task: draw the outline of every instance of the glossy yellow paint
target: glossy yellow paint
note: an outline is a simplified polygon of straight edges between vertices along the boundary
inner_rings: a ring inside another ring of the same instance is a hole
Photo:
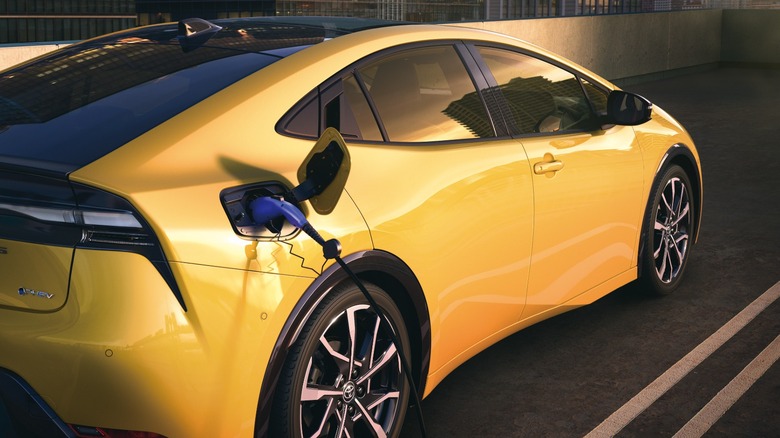
[[[294,307],[325,265],[320,248],[303,234],[287,243],[245,240],[235,235],[218,199],[221,189],[258,181],[297,182],[296,172],[314,141],[284,137],[274,131],[277,120],[305,94],[345,66],[382,49],[423,39],[461,40],[483,39],[533,50],[573,68],[563,59],[506,36],[445,26],[400,26],[372,30],[336,38],[285,58],[204,101],[103,158],[73,173],[70,179],[113,192],[131,201],[157,233],[189,309],[185,313],[149,261],[134,254],[75,250],[69,300],[58,312],[36,314],[0,308],[0,345],[12,354],[0,354],[0,367],[14,370],[37,389],[66,422],[123,429],[148,430],[171,436],[252,436],[260,387],[274,344]],[[678,123],[656,108],[652,121],[640,127],[618,127],[593,133],[530,138],[459,142],[418,147],[348,143],[353,165],[345,194],[332,214],[323,216],[308,208],[306,214],[325,238],[338,237],[346,254],[374,248],[390,252],[408,264],[422,285],[430,314],[432,339],[427,394],[458,365],[498,340],[537,321],[593,301],[635,278],[640,227],[652,180],[667,150],[678,142],[694,150],[691,139]],[[562,161],[561,169],[536,175],[534,164]],[[586,71],[596,83],[603,80]],[[63,265],[65,253],[56,255]]]
[[[530,170],[523,149],[515,140],[481,142],[435,147],[384,147],[352,145],[353,170],[347,190],[358,205],[372,231],[375,246],[398,256],[412,267],[427,295],[433,338],[431,369],[436,370],[451,359],[452,355],[517,320],[521,316],[525,301],[525,290],[528,278],[533,227],[533,196]],[[436,178],[419,178],[414,175],[436,175]]]
[[[643,182],[641,178],[643,167],[642,155],[631,128],[618,126],[603,132],[556,136],[545,138],[525,138],[521,140],[532,165],[553,159],[564,165],[560,171],[534,175],[535,215],[535,227],[531,273],[528,290],[528,303],[524,316],[531,316],[568,300],[629,269],[636,261],[635,244],[645,203],[642,198]]]
[[[439,369],[429,374],[426,390],[428,393],[462,363],[499,341],[513,334],[522,329],[544,320],[591,303],[635,279],[637,275],[636,269],[634,268],[606,281],[571,300],[526,317],[494,333],[453,356],[451,360]]]
[[[14,370],[26,380],[35,383],[37,391],[66,422],[136,430],[140,419],[145,429],[170,436],[251,436],[258,394],[247,387],[259,388],[271,348],[291,309],[280,302],[285,294],[299,293],[309,285],[311,279],[182,263],[173,263],[178,279],[190,289],[190,311],[184,312],[154,268],[143,257],[130,253],[77,250],[69,300],[61,310],[52,313],[4,312],[0,322],[0,342],[7,351],[29,351],[30,346],[36,347],[32,355],[0,354],[0,367]]]
[[[26,243],[0,239],[3,273],[0,277],[0,308],[18,309],[39,312],[50,312],[55,311],[62,307],[66,301],[68,292],[68,280],[73,252],[71,248],[54,247],[40,244]],[[32,259],[36,261],[38,269],[31,270],[29,264]]]
[[[250,242],[237,236],[233,231],[220,203],[219,194],[222,189],[259,181],[279,181],[291,187],[297,184],[297,169],[314,145],[312,141],[282,137],[274,132],[275,121],[306,92],[303,88],[294,99],[283,91],[287,86],[263,90],[270,79],[263,71],[211,98],[72,175],[72,180],[103,188],[131,200],[141,213],[148,218],[161,240],[169,260],[240,269],[254,269],[263,271],[312,276],[322,269],[321,249],[311,242],[301,249],[303,238],[293,242],[297,254],[306,258],[307,264],[301,267],[301,258],[289,254],[280,256],[278,247],[257,252],[259,259],[247,264],[246,247]],[[311,213],[326,237],[331,235],[350,236],[363,233],[356,250],[370,248],[370,240],[356,207],[348,202],[341,202],[328,217]],[[251,89],[261,90],[254,96],[246,98]],[[281,101],[281,105],[268,106],[269,102]]]

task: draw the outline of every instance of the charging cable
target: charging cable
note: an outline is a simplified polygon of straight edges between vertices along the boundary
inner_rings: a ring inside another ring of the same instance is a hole
[[[323,256],[327,259],[335,260],[349,276],[363,294],[384,327],[390,335],[392,341],[395,345],[405,375],[410,386],[411,394],[414,399],[422,437],[427,438],[421,406],[421,400],[411,373],[410,365],[407,361],[400,343],[389,321],[357,275],[351,269],[340,256],[342,248],[340,242],[336,239],[325,240],[308,221],[302,212],[293,204],[283,200],[270,197],[261,197],[252,201],[248,207],[256,224],[263,224],[279,217],[283,217],[294,226],[302,230],[323,248]]]

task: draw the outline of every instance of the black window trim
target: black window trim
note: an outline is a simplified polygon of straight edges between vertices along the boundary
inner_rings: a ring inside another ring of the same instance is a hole
[[[364,80],[357,68],[354,68],[351,72],[342,75],[341,80],[351,75],[354,77],[371,111],[374,120],[379,130],[382,137],[382,141],[360,139],[360,141],[376,143],[390,143],[386,129],[379,116],[378,110],[374,102],[371,98]]]
[[[383,145],[421,147],[471,143],[512,138],[506,126],[506,119],[502,114],[492,111],[486,100],[486,95],[490,87],[488,79],[484,75],[484,69],[479,67],[479,60],[474,58],[468,49],[465,41],[458,39],[442,39],[416,42],[403,44],[380,50],[364,57],[352,63],[330,77],[308,92],[280,118],[276,125],[276,132],[281,135],[294,138],[307,139],[317,139],[314,137],[292,133],[285,130],[285,126],[311,101],[309,95],[316,92],[316,98],[319,102],[318,135],[322,133],[322,113],[325,102],[321,102],[321,93],[335,83],[350,75],[355,77],[369,105],[383,138],[381,141],[360,139],[345,139],[345,142],[372,145]],[[385,129],[374,103],[367,92],[367,88],[358,71],[359,68],[376,60],[402,51],[425,47],[446,46],[452,46],[461,60],[483,105],[486,114],[493,128],[495,137],[487,137],[421,142],[402,142],[389,140]]]

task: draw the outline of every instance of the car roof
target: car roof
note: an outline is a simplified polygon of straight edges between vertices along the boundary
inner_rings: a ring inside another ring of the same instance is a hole
[[[183,20],[177,23],[166,23],[141,27],[115,33],[85,41],[81,44],[115,44],[134,41],[143,41],[167,44],[183,44],[182,26],[188,23],[203,23],[213,26],[209,36],[201,45],[207,47],[257,52],[277,51],[284,48],[308,46],[343,35],[369,29],[403,24],[403,22],[349,17],[252,17],[233,19],[220,19],[208,21],[195,18]]]
[[[392,25],[398,22],[352,18],[289,17],[263,17],[256,18],[216,20],[212,22],[197,19],[142,27],[114,33],[69,46],[0,73],[0,163],[52,171],[62,176],[106,154],[191,106],[246,76],[305,48],[347,34],[367,29]],[[205,33],[182,34],[182,27],[206,29]]]

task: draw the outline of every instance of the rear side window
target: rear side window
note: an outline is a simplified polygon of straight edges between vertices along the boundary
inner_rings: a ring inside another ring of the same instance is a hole
[[[389,140],[393,142],[423,142],[461,140],[488,137],[493,137],[495,133],[482,101],[464,65],[452,45],[410,49],[387,56],[358,69],[357,74],[365,84]]]
[[[337,129],[346,140],[383,141],[382,135],[373,113],[354,75],[349,74],[339,80],[324,84],[311,91],[280,120],[278,129],[288,134],[301,137],[318,138],[326,128],[331,127]]]
[[[382,136],[370,107],[354,75],[350,75],[343,80],[344,97],[349,108],[350,114],[354,119],[354,127],[352,131],[356,137],[366,140],[377,141],[382,141]]]
[[[577,77],[571,73],[545,61],[512,51],[488,47],[479,47],[479,52],[496,81],[509,107],[516,134],[551,133],[560,131],[583,130],[593,126],[594,115],[589,102]]]

